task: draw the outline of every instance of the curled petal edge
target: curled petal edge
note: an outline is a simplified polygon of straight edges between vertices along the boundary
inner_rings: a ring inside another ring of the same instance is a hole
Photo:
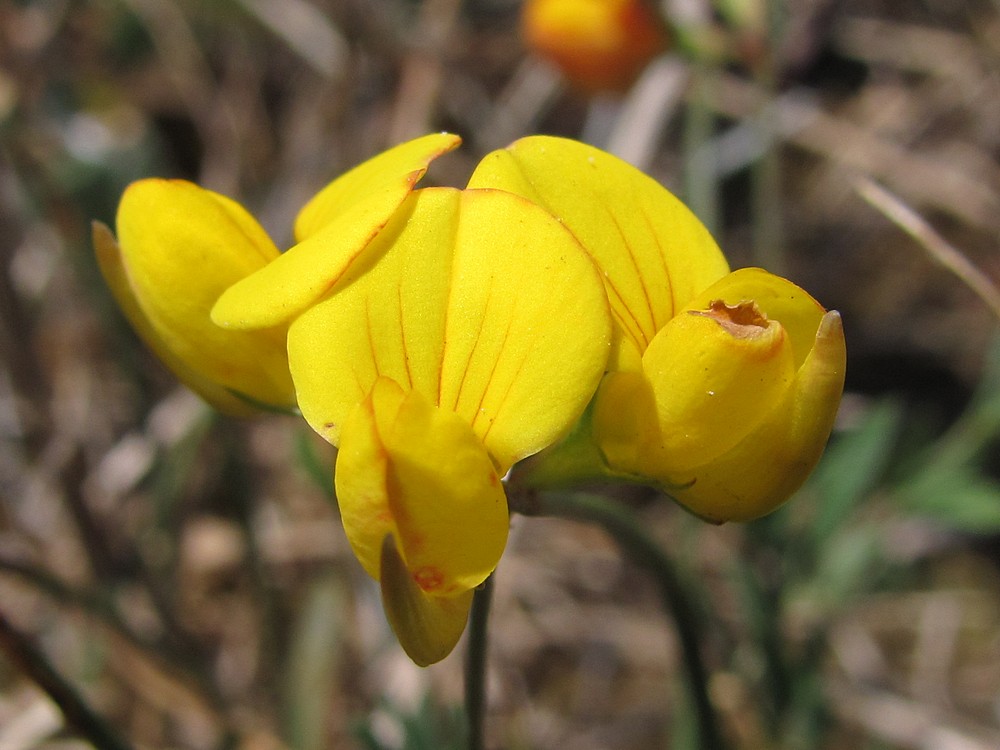
[[[846,349],[841,318],[837,311],[830,311],[823,316],[815,338],[815,343],[797,374],[795,382],[764,422],[733,449],[718,459],[683,476],[659,478],[666,491],[693,513],[711,522],[747,521],[770,513],[787,500],[803,483],[818,462],[834,423],[843,389],[846,366]]]
[[[317,232],[348,207],[369,193],[383,190],[393,192],[402,188],[408,192],[425,173],[431,161],[457,148],[461,143],[460,136],[442,132],[425,135],[400,144],[381,153],[354,167],[328,184],[307,202],[295,218],[295,238],[300,241]]]

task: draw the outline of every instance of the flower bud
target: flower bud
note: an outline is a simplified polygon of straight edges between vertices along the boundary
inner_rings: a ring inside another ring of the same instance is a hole
[[[622,90],[628,87],[645,66],[667,46],[666,28],[651,4],[645,0],[528,0],[522,14],[522,34],[529,48],[556,66],[574,86],[588,93],[607,90]]]
[[[710,521],[749,520],[772,511],[792,494],[814,468],[832,428],[843,387],[847,353],[839,313],[824,311],[810,296],[789,281],[758,269],[743,269],[726,276],[697,297],[657,333],[642,357],[642,373],[611,373],[598,393],[594,414],[594,435],[612,470],[652,479],[691,511]],[[631,421],[622,425],[623,413]]]
[[[100,268],[120,307],[140,336],[181,381],[222,412],[235,415],[248,415],[257,407],[289,409],[296,403],[285,348],[287,325],[254,331],[227,331],[213,324],[209,313],[217,298],[231,285],[257,271],[280,254],[261,226],[237,202],[181,180],[145,179],[128,186],[121,200],[117,215],[118,241],[104,224],[94,223],[93,239]]]

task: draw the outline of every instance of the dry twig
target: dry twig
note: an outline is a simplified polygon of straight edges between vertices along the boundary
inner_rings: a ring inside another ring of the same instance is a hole
[[[1000,290],[994,282],[971,263],[966,256],[949,243],[921,216],[899,198],[867,177],[860,177],[855,184],[855,189],[866,201],[916,240],[927,251],[931,258],[953,273],[988,305],[1000,321]]]

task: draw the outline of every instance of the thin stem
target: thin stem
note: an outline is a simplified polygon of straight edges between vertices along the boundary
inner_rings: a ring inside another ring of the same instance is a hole
[[[751,190],[753,253],[754,263],[779,275],[787,273],[787,262],[785,250],[785,234],[782,216],[782,162],[778,139],[778,111],[773,102],[776,86],[776,67],[774,51],[778,48],[782,33],[780,12],[774,1],[764,3],[762,7],[764,15],[755,21],[748,19],[751,24],[759,25],[759,32],[766,42],[754,66],[754,77],[762,93],[757,112],[749,121],[762,148],[761,156],[751,166]]]
[[[485,739],[484,735],[487,643],[487,625],[493,590],[493,578],[491,575],[474,594],[468,628],[468,648],[465,669],[465,702],[468,724],[469,750],[483,750]]]
[[[683,128],[684,190],[686,202],[711,233],[716,234],[720,228],[719,189],[719,171],[716,152],[712,142],[717,117],[708,104],[716,97],[719,82],[717,74],[705,63],[695,63],[691,70],[692,75],[691,84],[692,95],[684,114]]]
[[[777,593],[765,589],[752,566],[738,563],[734,565],[733,578],[737,584],[750,631],[760,648],[763,659],[763,671],[764,683],[767,687],[767,721],[773,737],[778,735],[782,717],[786,715],[793,696],[789,670],[782,652],[775,620],[781,615]]]
[[[76,590],[45,571],[25,563],[0,557],[0,576],[8,575],[16,578],[56,601],[61,605],[70,605],[76,607],[102,623],[134,646],[146,652],[160,653],[167,650],[167,645],[161,642],[144,639],[132,630],[122,618],[114,605],[111,597],[104,591],[95,594],[89,592]]]
[[[94,745],[97,750],[131,750],[131,746],[124,742],[112,728],[97,714],[93,711],[76,689],[59,674],[40,651],[0,613],[0,647],[10,660],[46,692],[61,711],[69,729]]]
[[[648,570],[655,579],[667,611],[674,621],[679,639],[690,692],[697,713],[701,748],[705,750],[722,750],[725,746],[720,731],[720,722],[708,694],[708,675],[701,656],[698,625],[691,599],[671,561],[638,523],[628,510],[598,495],[582,493],[538,493],[528,509],[531,515],[555,516],[595,522],[607,530],[634,562]]]
[[[253,514],[254,509],[251,494],[251,472],[246,460],[249,451],[246,442],[246,430],[230,421],[224,425],[223,437],[226,445],[227,459],[224,470],[224,477],[236,520],[244,540],[249,572],[259,610],[261,632],[257,652],[257,658],[262,674],[268,679],[272,679],[278,672],[278,666],[286,646],[275,588],[255,532]]]

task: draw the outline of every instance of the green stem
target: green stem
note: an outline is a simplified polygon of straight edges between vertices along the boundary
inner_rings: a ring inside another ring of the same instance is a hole
[[[715,153],[708,145],[714,134],[716,123],[716,116],[709,103],[716,97],[719,86],[716,73],[708,64],[695,62],[692,69],[691,89],[692,93],[689,104],[684,113],[682,138],[684,192],[685,202],[713,235],[718,236],[721,224],[719,201],[719,170],[715,160]]]
[[[487,640],[487,625],[492,596],[493,578],[491,575],[474,594],[468,628],[468,648],[465,669],[465,702],[468,724],[468,750],[482,750],[484,743],[486,672]]]
[[[148,652],[162,654],[168,650],[168,645],[161,641],[152,641],[141,637],[128,626],[114,605],[112,596],[105,590],[95,593],[76,590],[45,571],[25,563],[0,557],[0,576],[10,576],[18,579],[23,583],[46,595],[62,606],[69,605],[77,608],[99,621],[138,649]]]
[[[609,532],[628,555],[654,577],[667,611],[674,621],[686,670],[689,690],[697,713],[701,748],[705,750],[722,750],[725,746],[720,730],[720,722],[708,694],[708,675],[701,656],[698,625],[691,599],[671,561],[640,525],[629,510],[598,495],[582,493],[538,493],[533,496],[525,509],[518,507],[517,511],[531,515],[556,516],[598,523]]]
[[[733,578],[738,587],[748,626],[755,643],[759,645],[763,659],[763,681],[766,686],[767,700],[760,703],[767,706],[766,720],[772,736],[777,736],[781,728],[781,718],[786,715],[793,697],[789,670],[781,648],[780,631],[776,622],[780,615],[780,602],[777,593],[765,589],[752,566],[741,560],[734,565]]]
[[[232,503],[231,510],[243,537],[250,577],[259,611],[261,629],[256,657],[265,681],[273,682],[278,672],[278,665],[287,644],[283,636],[281,615],[276,591],[254,529],[251,468],[246,458],[250,453],[247,443],[247,431],[231,420],[225,424],[223,435],[227,452],[224,479]]]
[[[61,711],[68,728],[78,736],[90,742],[98,750],[132,750],[103,719],[92,710],[75,688],[58,673],[41,652],[0,613],[0,648],[12,662],[45,691]]]

